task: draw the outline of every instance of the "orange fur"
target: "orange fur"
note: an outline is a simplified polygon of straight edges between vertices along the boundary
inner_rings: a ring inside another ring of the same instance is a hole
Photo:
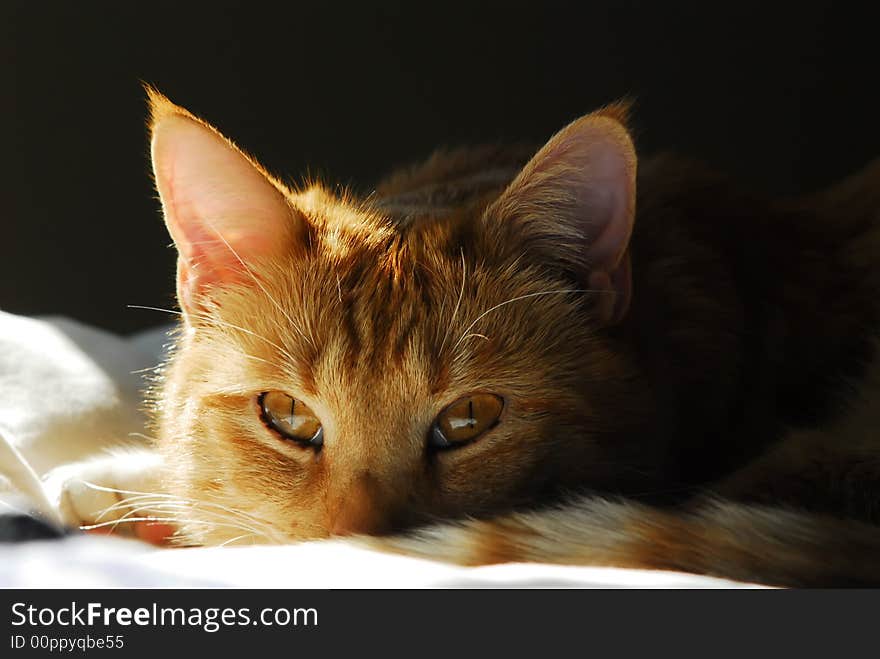
[[[859,381],[872,358],[880,269],[857,246],[878,243],[876,205],[860,220],[823,225],[829,201],[855,195],[847,185],[811,201],[769,202],[739,192],[724,179],[675,158],[652,160],[637,178],[635,150],[625,125],[628,107],[612,106],[572,123],[529,160],[523,149],[488,148],[435,154],[426,164],[393,175],[367,199],[336,195],[318,184],[290,190],[203,122],[150,89],[153,140],[169,140],[162,127],[180,119],[197,123],[191,143],[205,154],[154,155],[167,221],[182,253],[178,288],[184,315],[174,353],[155,392],[155,423],[168,491],[194,504],[179,533],[183,543],[216,544],[236,539],[241,530],[199,523],[198,504],[235,506],[284,542],[326,536],[336,530],[380,535],[437,520],[470,516],[483,520],[381,542],[382,546],[471,563],[518,560],[613,564],[696,571],[775,583],[877,582],[880,571],[868,558],[880,545],[875,527],[769,509],[705,502],[704,489],[717,478],[727,498],[747,501],[761,479],[747,465],[784,437],[799,450],[809,444],[784,429],[833,418],[843,379]],[[452,402],[474,392],[489,392],[505,399],[501,420],[478,440],[450,451],[428,451],[427,438],[437,413]],[[318,451],[283,440],[261,420],[257,396],[274,389],[306,403],[323,424],[324,444]],[[185,225],[208,219],[183,217],[168,191],[190,184],[177,171],[200,171],[198,157],[223,183],[208,195],[220,206],[196,263]],[[632,501],[579,500],[548,512],[510,515],[511,510],[544,506],[584,489]],[[847,294],[827,324],[815,323],[823,308],[812,299]],[[879,493],[871,489],[871,504],[851,515],[870,522]],[[227,192],[237,179],[252,178],[246,194]],[[818,399],[826,405],[805,421],[801,412]],[[769,546],[788,558],[761,562]],[[844,552],[824,570],[816,566],[837,550]],[[877,443],[858,449],[876,463]],[[823,248],[828,262],[810,260]],[[839,538],[857,541],[849,550]]]

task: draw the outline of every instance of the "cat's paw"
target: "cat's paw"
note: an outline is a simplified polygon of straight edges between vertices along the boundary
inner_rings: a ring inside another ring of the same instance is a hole
[[[159,474],[161,470],[161,458],[155,451],[144,450],[121,451],[56,468],[45,479],[46,492],[67,525],[93,533],[114,533],[135,537],[156,544],[163,544],[174,534],[174,527],[168,523],[168,514],[163,512],[165,498],[159,488]]]

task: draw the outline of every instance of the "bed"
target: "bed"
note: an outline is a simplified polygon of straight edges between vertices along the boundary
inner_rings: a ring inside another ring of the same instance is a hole
[[[7,533],[0,545],[0,587],[49,588],[94,587],[200,587],[309,588],[527,587],[690,588],[747,587],[751,585],[679,573],[609,568],[514,564],[469,568],[381,553],[338,540],[301,543],[297,545],[199,548],[159,548],[129,539],[88,535],[62,527],[50,474],[64,465],[99,453],[122,442],[142,441],[145,419],[139,409],[145,374],[161,360],[168,328],[161,327],[126,338],[61,317],[31,318],[0,312],[0,512],[8,522],[6,528],[19,529],[19,520],[30,519],[47,533]]]

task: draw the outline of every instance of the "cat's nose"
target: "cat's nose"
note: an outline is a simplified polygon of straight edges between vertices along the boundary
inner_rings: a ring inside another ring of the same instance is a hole
[[[359,479],[348,488],[344,489],[344,494],[337,499],[336,505],[331,508],[328,528],[332,535],[340,535],[375,534],[382,533],[387,525],[385,511],[376,487],[370,477]]]

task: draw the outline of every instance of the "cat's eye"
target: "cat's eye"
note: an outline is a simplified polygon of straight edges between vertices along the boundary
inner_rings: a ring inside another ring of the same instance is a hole
[[[258,399],[261,411],[261,418],[266,425],[285,439],[292,440],[302,445],[318,449],[323,445],[323,429],[319,420],[312,410],[304,403],[281,391],[269,391],[261,394]]]
[[[460,446],[474,440],[498,423],[504,406],[503,399],[497,395],[485,393],[477,393],[460,398],[442,410],[433,423],[428,440],[430,447],[434,449],[447,449]]]

